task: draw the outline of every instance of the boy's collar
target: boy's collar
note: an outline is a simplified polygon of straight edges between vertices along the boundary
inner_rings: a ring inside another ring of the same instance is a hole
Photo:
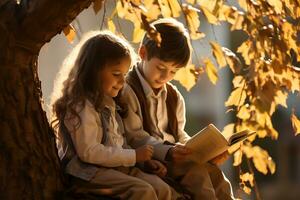
[[[153,90],[149,84],[145,79],[140,70],[141,70],[142,64],[143,63],[138,63],[134,69],[135,69],[140,80],[142,85],[142,87],[146,96],[146,97],[153,96],[157,97],[161,95],[162,93],[166,93],[167,92],[166,85],[163,86],[157,94],[155,94]]]

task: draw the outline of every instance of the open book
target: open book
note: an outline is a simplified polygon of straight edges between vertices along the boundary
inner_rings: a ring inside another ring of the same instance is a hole
[[[193,152],[189,159],[194,161],[200,164],[204,163],[212,159],[226,151],[231,146],[239,142],[244,141],[248,137],[254,134],[256,131],[244,130],[240,132],[224,135],[212,124],[210,124],[200,131],[191,138],[186,142],[185,146],[193,150]]]

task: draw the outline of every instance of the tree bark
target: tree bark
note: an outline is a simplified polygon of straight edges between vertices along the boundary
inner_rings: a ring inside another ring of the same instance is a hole
[[[0,119],[0,199],[58,199],[64,189],[63,176],[58,159],[54,133],[49,124],[45,112],[42,107],[42,97],[41,86],[37,71],[38,66],[37,61],[39,52],[42,46],[58,33],[74,19],[82,10],[90,5],[93,0],[23,0],[18,5],[16,1],[8,0],[0,0]]]

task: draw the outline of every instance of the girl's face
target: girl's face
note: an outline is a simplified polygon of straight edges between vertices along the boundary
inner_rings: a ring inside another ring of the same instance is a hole
[[[105,95],[112,97],[116,97],[123,86],[125,81],[125,76],[128,71],[130,67],[131,60],[127,57],[126,57],[117,61],[106,65],[103,70],[100,71],[100,82],[102,86],[102,90]]]

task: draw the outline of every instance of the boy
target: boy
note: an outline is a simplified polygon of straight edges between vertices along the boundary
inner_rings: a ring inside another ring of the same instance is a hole
[[[150,140],[154,138],[159,142],[164,142],[165,145],[154,144],[154,157],[167,164],[167,176],[175,180],[192,194],[193,199],[234,199],[230,184],[219,168],[215,164],[208,163],[201,165],[186,160],[187,155],[192,152],[183,145],[190,137],[184,130],[185,122],[185,107],[183,98],[174,85],[167,83],[173,78],[178,69],[186,66],[190,59],[191,51],[188,34],[182,24],[175,20],[171,19],[163,19],[157,21],[152,24],[161,35],[162,41],[159,48],[152,39],[145,35],[139,49],[139,55],[141,60],[128,74],[122,95],[122,100],[128,104],[128,113],[127,117],[123,119],[127,135],[128,142],[133,146],[150,142],[145,138],[152,136]],[[224,154],[211,161],[218,164],[225,160],[227,155]],[[155,169],[156,165],[151,167]]]

